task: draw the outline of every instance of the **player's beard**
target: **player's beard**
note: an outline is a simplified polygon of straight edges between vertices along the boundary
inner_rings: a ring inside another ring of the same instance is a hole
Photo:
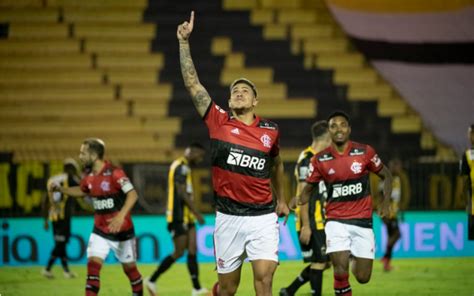
[[[232,107],[232,111],[237,115],[242,115],[253,111],[253,106],[251,107],[247,107],[241,106],[243,107],[233,108]]]

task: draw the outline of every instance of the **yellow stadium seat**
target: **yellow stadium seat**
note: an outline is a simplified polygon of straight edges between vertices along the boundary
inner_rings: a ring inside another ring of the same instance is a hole
[[[332,53],[338,52],[342,53],[346,51],[349,45],[347,38],[341,38],[329,37],[331,38],[323,37],[317,38],[310,38],[304,39],[303,48],[303,52],[306,54]]]
[[[334,32],[334,27],[329,24],[313,24],[309,26],[305,24],[293,24],[290,29],[290,33],[292,38],[298,40],[309,38],[328,37],[332,36]]]
[[[148,5],[148,0],[106,0],[94,1],[72,0],[46,0],[47,6],[54,7],[93,7],[106,8],[110,7],[115,8],[115,7],[130,8],[144,8]]]
[[[286,40],[287,38],[288,33],[288,29],[286,25],[282,24],[268,24],[264,26],[263,31],[263,35],[264,39],[269,40]]]
[[[0,22],[8,22],[6,23],[15,22],[25,22],[29,23],[36,22],[50,22],[50,23],[59,21],[59,10],[55,8],[40,8],[42,9],[34,8],[22,8],[16,7],[14,8],[2,8],[0,11]]]
[[[284,24],[312,24],[316,22],[317,20],[316,12],[314,10],[296,9],[282,9],[284,10],[280,10],[277,14],[277,23]],[[287,1],[290,2],[292,1]]]
[[[416,115],[408,115],[404,116],[396,116],[392,118],[391,126],[391,130],[395,133],[417,133],[421,132],[422,128],[422,122],[420,117]]]
[[[259,5],[257,0],[223,0],[222,5],[224,10],[247,10],[255,8]]]
[[[364,83],[375,83],[378,78],[377,74],[372,68],[366,67],[364,68],[348,68],[336,69],[333,77],[334,83],[339,84]]]
[[[275,14],[273,10],[269,9],[253,9],[250,13],[250,21],[252,25],[260,25],[274,23],[275,19]]]
[[[101,72],[91,69],[74,69],[76,70],[68,69],[65,70],[61,69],[51,69],[47,70],[41,69],[15,69],[11,70],[0,72],[0,85],[7,85],[11,86],[18,85],[44,85],[48,84],[53,85],[63,85],[86,84],[101,84],[104,78]]]
[[[79,23],[84,22],[91,22],[95,23],[99,22],[106,23],[108,22],[111,23],[130,22],[137,23],[143,20],[143,8],[139,7],[138,8],[130,7],[81,7],[83,6],[75,8],[73,7],[68,7],[64,8],[64,21],[67,22]]]
[[[15,38],[22,39],[20,38],[31,39],[40,39],[44,40],[50,38],[69,38],[69,28],[68,24],[54,23],[47,23],[49,22],[41,23],[18,23],[14,22],[10,24],[9,31],[9,38]]]
[[[151,101],[145,102],[137,101],[133,104],[132,113],[135,116],[143,116],[148,117],[146,116],[155,117],[166,117],[168,114],[168,102],[164,101],[165,102],[161,101],[155,100],[157,101]]]
[[[393,99],[381,100],[378,102],[377,111],[378,115],[382,117],[395,116],[403,115],[407,113],[408,109],[407,103],[403,100],[399,98],[391,98]]]
[[[43,0],[0,0],[0,8],[20,8],[31,7],[29,8],[36,7],[42,7],[44,3],[43,4]]]
[[[60,104],[57,103],[53,104],[34,104],[11,106],[3,106],[0,110],[0,115],[9,114],[13,114],[19,116],[42,117],[49,116],[53,117],[58,116],[62,116],[81,117],[90,114],[105,116],[118,114],[127,115],[129,111],[125,103],[111,102],[95,102],[92,104],[89,102],[67,102],[67,101]]]
[[[72,39],[56,40],[16,40],[4,39],[0,41],[0,55],[22,55],[26,54],[37,55],[45,55],[47,54],[54,55],[66,53],[80,53],[80,41]]]
[[[316,109],[317,105],[315,100],[310,98],[305,99],[299,99],[277,100],[260,100],[257,106],[256,112],[259,116],[266,117],[271,119],[276,118],[316,118]]]
[[[243,68],[245,65],[245,54],[243,53],[230,53],[226,55],[224,62],[224,67],[227,68]]]
[[[316,66],[325,69],[330,69],[334,68],[338,69],[343,68],[350,68],[361,67],[364,63],[364,57],[359,53],[337,53],[325,52],[323,53],[318,53],[316,57]]]
[[[222,85],[226,85],[227,87],[231,83],[236,79],[241,77],[245,77],[250,80],[257,84],[257,89],[259,84],[264,83],[271,83],[273,80],[273,68],[266,68],[262,67],[260,68],[228,68],[222,70],[221,75],[220,81]]]
[[[295,0],[291,1],[285,0],[261,0],[260,2],[262,7],[267,8],[279,9],[279,8],[283,9],[294,8],[300,8],[302,5],[302,0]]]
[[[125,41],[121,40],[85,40],[85,51],[89,53],[104,54],[112,54],[116,53],[121,54],[144,54],[150,52],[150,40],[129,40]]]
[[[158,81],[158,70],[151,68],[142,68],[134,67],[136,68],[113,69],[105,71],[108,83],[113,84],[121,84],[119,85],[133,84],[137,85],[142,84],[147,85],[156,84]]]
[[[351,83],[348,88],[348,99],[352,101],[370,101],[375,100],[388,99],[392,96],[393,92],[391,86],[385,83],[371,84],[373,83]]]
[[[156,32],[156,27],[154,24],[132,23],[116,23],[110,24],[98,22],[99,23],[91,23],[80,23],[74,24],[74,36],[81,38],[93,39],[93,38],[97,39],[116,38],[121,38],[125,40],[132,40],[136,39],[151,40],[154,36]]]
[[[121,97],[125,100],[140,101],[138,100],[147,101],[154,101],[152,100],[161,101],[166,101],[170,99],[172,95],[172,84],[165,84],[157,84],[148,86],[144,86],[124,85],[121,90]]]
[[[221,37],[214,37],[211,43],[211,53],[218,56],[221,55],[225,55],[231,53],[232,49],[232,41],[229,37],[225,37],[221,36]]]
[[[132,68],[140,68],[159,69],[163,69],[165,61],[163,53],[144,54],[144,53],[125,53],[101,53],[97,55],[97,67],[104,69],[120,69],[122,70]]]
[[[115,88],[110,85],[89,85],[85,88],[80,86],[40,86],[24,87],[4,86],[0,87],[0,101],[68,101],[79,101],[84,100],[90,103],[99,100],[113,100],[115,97]]]
[[[48,55],[32,55],[28,54],[20,55],[14,55],[0,59],[0,68],[2,71],[10,69],[44,69],[45,71],[51,69],[70,69],[74,70],[79,69],[92,69],[92,59],[90,55],[86,54],[72,53],[74,54]]]

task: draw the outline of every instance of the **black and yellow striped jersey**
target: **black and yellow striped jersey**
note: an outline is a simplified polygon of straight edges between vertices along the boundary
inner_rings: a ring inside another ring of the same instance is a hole
[[[460,171],[461,175],[463,175],[467,176],[468,187],[469,193],[469,202],[468,207],[470,211],[470,215],[474,216],[474,148],[470,148],[472,149],[467,149],[463,155],[460,165]]]
[[[49,178],[47,182],[48,195],[49,201],[49,219],[54,222],[62,220],[70,219],[72,213],[73,201],[69,196],[61,193],[52,191],[52,186],[55,185],[63,187],[71,187],[79,185],[78,180],[75,180],[67,175],[65,172],[61,174],[55,175]]]
[[[314,188],[309,204],[309,213],[310,217],[314,217],[314,221],[309,221],[314,223],[316,230],[324,230],[324,203],[325,199],[324,195],[326,191],[324,182],[322,180],[319,184],[319,188]],[[297,184],[301,182],[305,182],[309,172],[310,161],[312,157],[316,154],[316,151],[310,146],[303,150],[300,154],[295,167],[294,173],[296,180]],[[295,209],[296,225],[296,231],[300,231],[301,227],[301,221],[300,208],[299,206]],[[296,195],[300,194],[297,187]]]
[[[170,223],[186,223],[184,224],[194,223],[195,219],[194,216],[186,205],[184,201],[185,196],[180,196],[186,194],[192,197],[193,192],[191,170],[185,157],[180,157],[171,164],[168,175],[168,191],[167,214],[167,222]],[[177,188],[184,185],[185,192],[180,192]]]

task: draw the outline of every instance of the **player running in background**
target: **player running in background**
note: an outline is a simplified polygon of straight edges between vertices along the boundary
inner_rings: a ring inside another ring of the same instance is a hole
[[[392,251],[394,246],[401,236],[398,219],[399,206],[401,198],[402,192],[401,176],[400,175],[402,171],[402,162],[398,159],[393,159],[389,161],[388,166],[393,177],[392,182],[391,206],[389,215],[382,218],[383,222],[386,226],[388,237],[385,253],[381,260],[383,264],[384,271],[388,271],[392,270],[391,262],[392,256]],[[380,190],[383,190],[382,185]]]
[[[359,283],[368,283],[371,277],[375,248],[375,241],[372,222],[372,199],[370,191],[369,173],[373,172],[384,180],[384,196],[380,209],[380,214],[383,218],[389,214],[392,178],[390,171],[385,167],[372,147],[368,145],[349,141],[351,129],[349,116],[341,111],[336,111],[329,116],[328,121],[333,144],[312,158],[310,173],[302,192],[301,196],[294,198],[291,203],[292,208],[295,204],[308,202],[312,189],[323,180],[327,187],[328,196],[326,210],[327,221],[325,227],[327,252],[330,256],[334,271],[334,288],[336,295],[353,295],[349,281],[349,265],[351,265],[352,272]]]
[[[136,266],[136,243],[135,234],[130,212],[139,197],[133,185],[123,170],[114,166],[108,161],[104,160],[105,145],[102,140],[94,138],[88,138],[81,144],[79,159],[89,171],[80,182],[80,186],[72,187],[56,187],[55,190],[71,196],[82,197],[87,195],[92,198],[95,212],[94,219],[94,227],[88,243],[87,254],[88,259],[87,268],[87,277],[85,295],[89,296],[98,295],[100,288],[100,271],[104,261],[111,249],[122,265],[124,271],[130,281],[133,296],[143,295],[142,278]]]
[[[187,260],[187,265],[193,286],[192,295],[203,295],[209,292],[206,288],[200,287],[198,267],[196,252],[197,254],[195,219],[197,219],[200,224],[204,224],[204,219],[195,206],[193,202],[193,192],[191,167],[201,162],[205,155],[205,149],[200,143],[191,143],[185,150],[184,155],[173,162],[170,167],[168,177],[168,199],[167,214],[168,230],[172,236],[174,247],[174,252],[165,258],[151,276],[145,280],[145,285],[152,296],[156,295],[156,282],[160,276],[170,268],[176,260],[180,258],[187,249],[188,253]]]
[[[468,240],[474,240],[474,123],[468,129],[468,137],[470,144],[470,148],[465,151],[462,157],[460,164],[460,171],[461,175],[465,176],[465,184],[467,195],[468,228]]]
[[[231,84],[228,104],[230,112],[225,111],[213,102],[209,94],[199,80],[191,57],[189,40],[194,24],[194,11],[189,21],[178,26],[177,35],[179,42],[181,73],[186,87],[199,114],[203,119],[208,128],[211,141],[212,178],[216,203],[216,217],[214,239],[215,253],[219,284],[212,290],[222,296],[234,295],[239,287],[242,264],[246,257],[251,261],[253,271],[255,294],[260,296],[271,295],[273,276],[278,264],[278,252],[279,234],[278,215],[288,216],[289,210],[283,193],[283,164],[279,155],[279,130],[275,123],[261,118],[254,113],[254,109],[258,103],[256,86],[245,78],[238,79]],[[272,194],[272,186],[276,195]]]
[[[323,181],[320,186],[313,191],[309,203],[299,206],[295,209],[296,219],[296,228],[299,237],[304,263],[311,262],[290,285],[280,290],[280,296],[287,296],[294,295],[300,287],[309,281],[311,286],[312,295],[321,295],[322,289],[322,279],[323,271],[327,266],[329,259],[326,253],[325,241],[326,237],[324,230],[324,206],[327,193]],[[311,129],[312,137],[312,144],[300,153],[295,169],[295,175],[297,183],[297,196],[301,192],[309,171],[310,160],[314,155],[328,147],[331,143],[331,138],[328,129],[328,125],[326,121],[318,121],[312,125]]]

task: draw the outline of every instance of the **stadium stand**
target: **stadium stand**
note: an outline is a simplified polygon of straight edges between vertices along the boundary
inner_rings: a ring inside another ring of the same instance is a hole
[[[176,156],[175,147],[183,147],[191,140],[207,141],[207,130],[196,113],[182,82],[176,37],[176,26],[189,15],[190,9],[196,8],[196,29],[191,42],[192,52],[201,81],[220,105],[227,106],[228,84],[237,77],[246,76],[257,84],[260,101],[256,113],[278,122],[282,131],[281,145],[285,159],[294,160],[301,149],[309,144],[309,128],[314,120],[325,118],[333,109],[345,109],[353,118],[353,139],[373,144],[384,158],[396,154],[416,156],[432,154],[437,139],[423,126],[421,119],[406,103],[402,97],[373,70],[360,53],[356,51],[331,16],[322,0],[283,1],[279,0],[228,0],[203,2],[197,7],[195,1],[185,0],[178,7],[171,1],[120,0],[90,1],[68,0],[0,0],[0,21],[6,29],[6,38],[0,39],[0,126],[1,150],[13,152],[16,160],[41,159],[58,159],[77,154],[77,145],[84,136],[101,136],[108,143],[111,157],[123,162],[146,161],[169,161]]]

